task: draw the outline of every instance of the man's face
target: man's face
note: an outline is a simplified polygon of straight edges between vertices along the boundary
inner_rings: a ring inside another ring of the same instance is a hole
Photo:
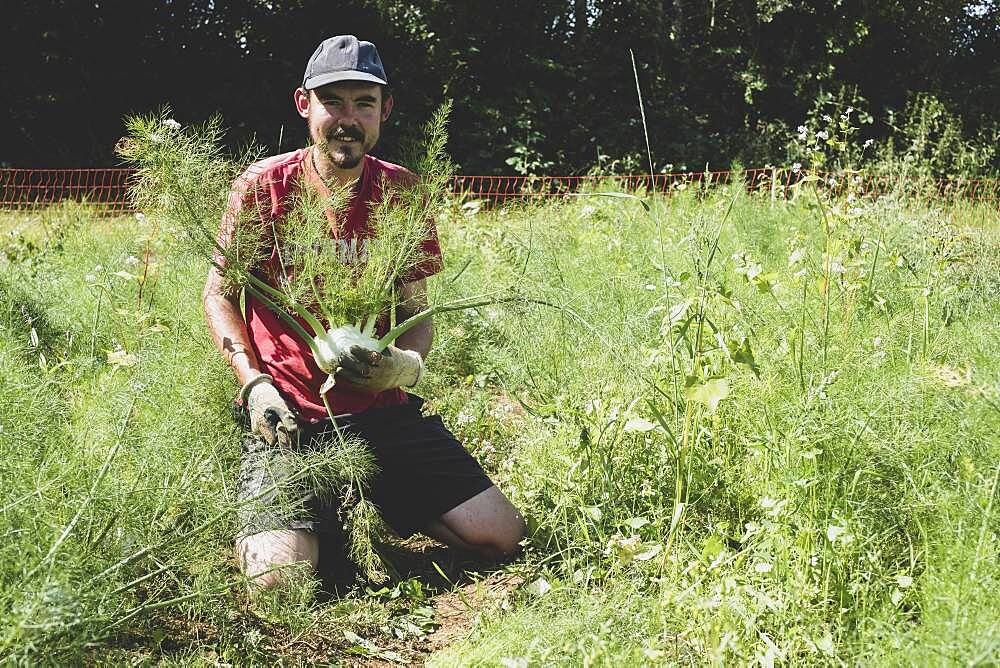
[[[357,166],[365,154],[373,148],[379,139],[381,123],[388,118],[392,105],[392,97],[382,100],[382,86],[365,82],[336,82],[309,91],[297,90],[295,98],[299,113],[307,122],[311,139],[322,149],[336,168],[348,170]]]

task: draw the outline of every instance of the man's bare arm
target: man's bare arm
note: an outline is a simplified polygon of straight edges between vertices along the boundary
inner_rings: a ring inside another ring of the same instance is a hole
[[[400,303],[396,310],[397,318],[399,322],[427,308],[426,279],[419,280],[401,284]],[[431,348],[433,339],[433,326],[432,319],[428,318],[406,332],[397,339],[394,345],[399,348],[418,352],[425,359]]]
[[[225,282],[213,266],[209,272],[203,292],[203,304],[208,328],[217,347],[232,367],[240,384],[245,384],[260,374],[259,363],[251,346],[245,322],[240,311],[239,295],[225,291]]]

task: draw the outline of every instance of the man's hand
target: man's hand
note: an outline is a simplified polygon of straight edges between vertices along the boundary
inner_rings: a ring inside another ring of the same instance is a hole
[[[385,348],[381,353],[369,350],[356,344],[340,357],[337,375],[363,390],[375,394],[390,389],[401,387],[411,387],[417,384],[423,373],[423,361],[421,355],[415,351],[401,349],[391,345]]]
[[[272,383],[272,377],[266,374],[260,374],[245,384],[241,390],[240,396],[250,416],[250,427],[252,432],[261,436],[271,446],[278,445],[288,448],[295,442],[298,430],[298,424],[295,416]]]

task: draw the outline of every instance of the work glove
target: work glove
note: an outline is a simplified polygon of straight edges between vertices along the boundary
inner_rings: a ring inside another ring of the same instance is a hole
[[[261,437],[271,446],[279,445],[285,447],[289,447],[296,442],[298,434],[298,425],[295,415],[273,385],[273,378],[267,374],[260,374],[245,384],[240,392],[240,397],[250,416],[250,430]]]
[[[401,349],[391,345],[386,347],[381,353],[370,350],[359,345],[354,345],[340,357],[337,375],[362,390],[374,394],[390,389],[401,387],[412,387],[418,383],[422,375],[424,365],[421,355],[415,351]]]

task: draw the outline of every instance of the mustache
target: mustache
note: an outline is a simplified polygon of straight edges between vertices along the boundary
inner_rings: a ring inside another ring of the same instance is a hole
[[[328,140],[351,139],[358,141],[364,141],[364,132],[359,129],[349,128],[343,128],[328,136]]]

